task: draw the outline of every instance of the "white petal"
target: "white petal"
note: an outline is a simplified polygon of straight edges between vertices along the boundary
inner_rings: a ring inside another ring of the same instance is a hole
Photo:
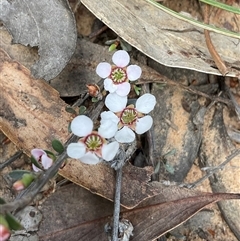
[[[69,157],[77,159],[81,158],[86,152],[86,148],[84,144],[82,143],[70,143],[67,148],[67,153]]]
[[[141,67],[140,67],[137,65],[131,65],[127,67],[127,74],[128,78],[130,81],[134,81],[140,78],[141,74],[142,74],[142,70]]]
[[[114,136],[118,129],[118,124],[111,120],[103,120],[102,122],[101,120],[100,128],[99,126],[98,132],[102,137],[107,138],[112,138]]]
[[[43,155],[45,154],[46,156],[46,152],[41,149],[32,149],[31,151],[31,155],[37,160]]]
[[[53,162],[53,160],[46,155],[42,155],[41,159],[42,165],[45,170],[51,167]]]
[[[134,141],[135,139],[135,133],[129,128],[125,126],[123,128],[116,133],[115,138],[118,142],[123,143],[130,143]]]
[[[88,117],[84,115],[80,115],[76,117],[75,117],[71,123],[71,129],[74,134],[80,137],[86,136],[87,135],[91,133],[93,129],[93,121]]]
[[[35,172],[38,172],[43,171],[37,167],[33,164],[32,163],[32,167]]]
[[[147,94],[142,95],[141,97],[137,99],[136,103],[136,107],[137,111],[142,113],[146,114],[153,110],[156,103],[156,99],[154,95],[150,94],[147,93]]]
[[[105,104],[109,110],[111,110],[113,112],[117,112],[121,111],[126,107],[127,101],[127,96],[121,97],[123,96],[120,96],[115,93],[112,93],[108,94],[105,100]]]
[[[115,92],[117,89],[117,85],[113,84],[113,81],[110,79],[108,78],[104,80],[104,89],[110,92],[111,93]]]
[[[115,52],[112,57],[112,60],[115,65],[119,67],[124,67],[128,65],[130,61],[130,57],[128,53],[124,50],[119,50]]]
[[[106,62],[101,62],[103,63],[99,63],[96,69],[96,73],[102,78],[105,78],[109,76],[111,72],[112,67],[111,66],[110,64]]]
[[[101,122],[106,120],[110,120],[117,124],[118,124],[119,120],[120,120],[113,112],[109,111],[105,111],[101,113]]]
[[[138,119],[137,123],[136,124],[136,128],[135,130],[137,134],[142,134],[149,130],[151,127],[153,123],[153,120],[151,116],[145,116],[143,117]]]
[[[115,141],[111,143],[103,146],[102,149],[102,155],[103,159],[107,161],[111,161],[115,156],[116,155],[119,148],[119,143]]]
[[[100,162],[100,159],[93,153],[89,152],[88,151],[85,155],[80,158],[80,161],[86,164],[96,164]]]
[[[117,85],[116,95],[117,94],[120,96],[127,96],[129,94],[131,86],[130,85],[128,82],[124,82],[124,83]]]

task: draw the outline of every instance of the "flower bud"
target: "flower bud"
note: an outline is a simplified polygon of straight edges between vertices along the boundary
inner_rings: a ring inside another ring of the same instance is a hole
[[[0,215],[0,241],[5,241],[9,238],[11,234],[9,229],[8,224],[3,215]]]

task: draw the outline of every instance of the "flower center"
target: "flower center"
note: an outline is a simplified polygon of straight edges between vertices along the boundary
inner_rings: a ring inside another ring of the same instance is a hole
[[[113,66],[112,71],[110,75],[110,79],[111,78],[114,84],[120,84],[127,81],[127,75],[126,71],[122,68],[118,67],[114,67]]]
[[[138,117],[137,114],[138,114],[136,110],[135,109],[135,108],[128,107],[124,109],[121,114],[120,119],[121,123],[124,125],[131,125],[135,123]]]
[[[100,149],[101,149],[102,146],[104,141],[103,141],[102,137],[97,134],[93,133],[92,133],[87,136],[86,137],[84,141],[84,142],[86,146],[89,151],[94,151],[94,152]]]

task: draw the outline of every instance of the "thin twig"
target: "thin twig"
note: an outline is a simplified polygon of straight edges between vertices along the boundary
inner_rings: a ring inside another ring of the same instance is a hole
[[[112,241],[118,241],[118,233],[119,225],[120,207],[120,200],[121,192],[122,174],[122,167],[121,167],[117,170],[116,171],[116,186],[115,193],[114,206],[113,223]]]
[[[215,96],[211,96],[207,94],[184,85],[169,79],[167,77],[163,76],[162,75],[161,79],[157,80],[140,80],[136,82],[136,84],[140,84],[153,83],[167,84],[177,86],[187,91],[204,97],[211,100],[215,100],[215,101],[223,103],[229,106],[229,107],[233,107],[233,105],[231,101],[227,99],[220,97]]]
[[[236,149],[238,150],[235,150],[232,154],[228,156],[224,162],[219,165],[215,167],[208,168],[207,173],[207,174],[198,180],[192,183],[188,184],[181,184],[180,186],[189,188],[193,188],[195,187],[211,176],[218,171],[224,168],[225,165],[229,162],[235,157],[240,154],[240,149]]]
[[[19,151],[15,153],[12,157],[8,159],[3,163],[0,164],[0,171],[4,168],[9,165],[22,155],[24,153],[21,151]]]
[[[208,47],[209,52],[211,55],[220,73],[224,76],[229,72],[225,64],[216,50],[211,40],[211,38],[208,30],[204,29],[204,33],[207,47]],[[209,24],[209,5],[206,5],[205,7],[204,18],[204,22],[207,24]]]

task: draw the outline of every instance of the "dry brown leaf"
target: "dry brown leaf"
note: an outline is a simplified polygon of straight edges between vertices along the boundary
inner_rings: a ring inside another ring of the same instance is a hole
[[[61,241],[69,240],[76,241],[81,240],[90,241],[107,240],[107,236],[104,232],[104,226],[107,222],[111,222],[113,204],[74,185],[68,185],[59,190],[47,199],[44,203],[42,209],[44,220],[41,224],[40,229],[38,233],[41,241],[47,240],[52,241],[56,240]],[[224,199],[240,198],[239,194],[203,194],[195,196],[183,196],[173,201],[170,195],[168,199],[162,199],[162,195],[158,195],[132,210],[128,210],[122,209],[121,216],[131,221],[134,227],[133,231],[134,235],[130,240],[139,241],[153,240],[177,226],[188,219],[207,205],[214,202]],[[179,192],[173,187],[176,196],[179,196]],[[194,191],[184,190],[188,194]]]
[[[166,66],[177,67],[191,69],[206,73],[220,74],[215,67],[211,57],[205,44],[203,30],[183,21],[171,16],[151,5],[144,0],[134,0],[130,1],[124,0],[109,0],[104,2],[95,0],[83,0],[82,2],[89,10],[122,38],[148,56],[160,63]],[[240,50],[238,40],[230,37],[224,36],[219,34],[211,33],[211,37],[214,45],[217,51],[227,65],[233,68],[228,75],[231,76],[239,75],[239,62]]]

